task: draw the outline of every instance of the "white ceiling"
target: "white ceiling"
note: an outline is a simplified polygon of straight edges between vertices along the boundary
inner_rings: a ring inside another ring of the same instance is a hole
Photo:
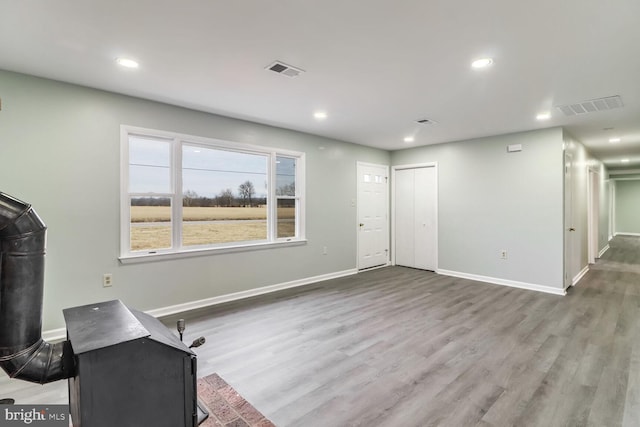
[[[624,167],[640,167],[640,0],[539,0],[534,2],[507,0],[462,1],[458,0],[178,0],[0,0],[0,68],[74,83],[297,130],[389,150],[562,125],[610,167],[620,167],[623,156],[632,161]],[[625,108],[568,117],[553,106],[615,95],[621,95]],[[288,78],[264,69],[276,59],[307,71],[298,77]],[[494,58],[495,64],[487,70],[472,70],[470,61],[485,56]],[[141,64],[135,71],[115,65],[115,57],[131,57]],[[546,110],[553,115],[547,122],[535,121],[536,114]],[[312,118],[316,110],[326,110],[329,118],[320,122]],[[417,125],[415,119],[435,119],[435,125]],[[623,138],[617,145],[607,142],[613,135]],[[408,134],[416,137],[411,145],[402,140]]]

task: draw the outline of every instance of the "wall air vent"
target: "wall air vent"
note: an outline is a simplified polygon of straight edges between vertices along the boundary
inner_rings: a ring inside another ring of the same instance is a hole
[[[620,96],[612,96],[608,97],[596,99],[569,104],[554,106],[567,116],[580,115],[590,113],[618,108],[622,108],[624,105]]]
[[[437,122],[433,120],[424,118],[426,119],[419,119],[415,121],[419,124],[423,124],[427,125],[436,124]]]
[[[305,71],[301,69],[284,63],[279,61],[276,61],[264,68],[266,69],[291,78],[296,77]]]

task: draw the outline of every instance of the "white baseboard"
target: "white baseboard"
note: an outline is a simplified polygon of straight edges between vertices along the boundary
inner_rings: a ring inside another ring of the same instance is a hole
[[[608,244],[599,252],[598,257],[599,258],[601,258],[604,253],[609,249],[610,249],[610,246]]]
[[[48,342],[53,342],[60,341],[66,339],[66,328],[57,328],[59,329],[55,329],[44,331],[43,330],[42,336],[43,340],[47,341]]]
[[[516,281],[497,278],[446,270],[438,269],[436,273],[440,274],[472,280],[484,282],[493,284],[506,286],[536,291],[558,295],[565,295],[566,291],[561,288],[556,288],[548,286]]]
[[[242,299],[274,292],[281,290],[308,285],[322,281],[353,275],[358,273],[358,269],[350,269],[342,271],[320,275],[273,285],[248,290],[184,303],[146,311],[146,313],[156,317],[161,317],[185,312],[193,310]],[[44,331],[42,335],[44,340],[49,341],[59,341],[66,338],[66,328],[60,328]]]
[[[189,311],[228,302],[265,294],[281,290],[308,285],[318,282],[342,277],[352,275],[358,272],[355,268],[348,270],[321,275],[263,287],[248,290],[204,299],[161,308],[145,311],[149,314],[155,317],[161,317]]]
[[[572,282],[572,286],[575,286],[589,270],[589,266],[587,265],[573,278]]]
[[[621,236],[640,236],[640,233],[626,232],[616,232],[615,235],[616,236],[620,235]]]

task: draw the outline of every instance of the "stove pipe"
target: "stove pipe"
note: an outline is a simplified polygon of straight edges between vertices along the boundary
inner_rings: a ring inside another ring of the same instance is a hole
[[[44,277],[44,261],[46,237],[46,227],[30,205],[0,192],[0,365],[10,377],[42,384],[67,378],[72,374],[72,353],[67,341],[53,344],[42,340],[42,316]]]

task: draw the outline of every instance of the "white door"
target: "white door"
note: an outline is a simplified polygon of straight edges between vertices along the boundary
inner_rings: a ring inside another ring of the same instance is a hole
[[[414,234],[415,222],[415,169],[402,169],[395,171],[394,178],[394,224],[395,228],[394,239],[394,248],[395,264],[398,265],[414,267],[415,261],[415,238]]]
[[[414,228],[415,232],[415,267],[422,269],[435,271],[436,267],[436,242],[435,238],[437,231],[435,228],[437,215],[436,208],[437,193],[436,182],[436,171],[435,167],[415,168],[415,224]]]
[[[405,266],[435,271],[437,267],[437,170],[435,166],[422,167],[396,168],[394,172],[394,244],[395,264]]]
[[[358,266],[360,270],[387,264],[389,259],[388,194],[388,167],[383,165],[375,165],[358,162],[357,168],[358,182]]]
[[[565,183],[564,194],[564,211],[565,216],[564,220],[565,230],[564,240],[565,246],[564,268],[565,272],[564,277],[564,288],[566,289],[572,285],[574,274],[572,266],[572,258],[573,238],[575,230],[573,224],[573,201],[572,156],[565,152],[565,170],[564,179]]]
[[[599,175],[596,171],[589,169],[588,206],[588,261],[590,264],[594,264],[599,255],[599,225],[600,187],[599,189],[600,183]]]

